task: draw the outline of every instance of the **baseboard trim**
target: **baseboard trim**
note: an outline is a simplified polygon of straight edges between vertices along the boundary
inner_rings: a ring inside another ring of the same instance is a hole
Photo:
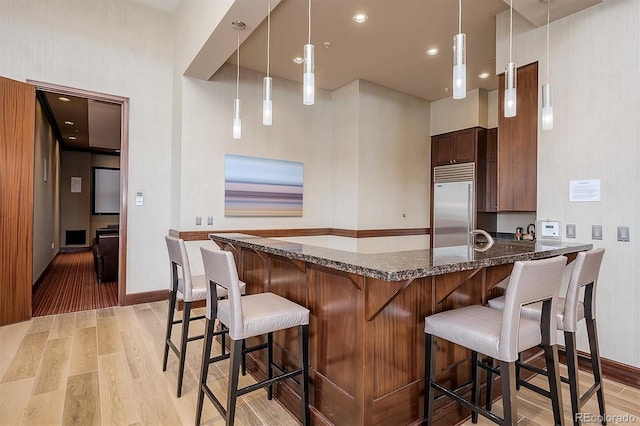
[[[169,293],[167,290],[157,290],[155,291],[142,292],[140,293],[126,294],[125,299],[125,305],[130,305],[160,301],[168,299]]]
[[[56,257],[59,254],[56,254],[51,260],[42,272],[36,281],[33,283],[32,288],[32,294],[35,294],[36,291],[41,284],[44,276],[50,271],[52,267],[53,261]]]
[[[277,229],[245,230],[218,230],[196,231],[178,231],[170,228],[168,235],[188,241],[208,240],[209,233],[226,233],[230,232],[248,234],[266,238],[275,237],[319,236],[329,235],[356,238],[386,237],[393,236],[430,235],[430,228],[410,228],[358,230],[334,228],[301,228],[297,229]]]
[[[635,388],[640,390],[640,368],[635,367],[612,360],[601,357],[601,365],[603,377]],[[581,370],[591,371],[591,365],[589,361],[585,359],[579,358],[578,365]],[[561,346],[559,353],[559,357],[561,362],[566,364],[566,351]],[[579,354],[585,356],[590,356],[587,352],[578,351]]]

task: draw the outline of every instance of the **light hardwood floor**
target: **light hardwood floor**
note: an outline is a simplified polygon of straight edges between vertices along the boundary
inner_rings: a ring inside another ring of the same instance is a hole
[[[0,328],[0,425],[97,425],[102,424],[193,425],[194,421],[202,344],[202,340],[189,343],[182,398],[176,398],[177,357],[170,353],[167,372],[161,371],[167,302],[133,305],[34,318],[29,321]],[[269,402],[263,389],[240,397],[236,418],[239,425],[294,425],[298,422],[274,400]],[[640,391],[606,380],[605,387],[608,414],[634,420],[640,425]],[[520,425],[546,425],[553,423],[548,401],[523,388],[518,394]],[[217,395],[226,394],[227,361],[211,365],[208,381]],[[202,424],[218,425],[224,422],[206,398]],[[585,406],[585,412],[597,414],[597,404],[594,399]],[[569,398],[563,385],[566,418],[569,425]],[[202,333],[204,321],[192,324],[191,333]],[[248,384],[253,379],[241,376],[242,385]],[[175,340],[179,339],[180,332],[177,325],[174,331]],[[480,417],[479,425],[493,424]],[[585,385],[590,381],[586,374],[581,379]],[[500,405],[498,401],[495,405],[499,413]],[[612,421],[608,424],[625,424]]]

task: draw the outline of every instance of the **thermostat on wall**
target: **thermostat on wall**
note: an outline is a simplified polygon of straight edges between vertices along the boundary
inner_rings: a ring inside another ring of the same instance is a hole
[[[546,238],[560,238],[560,227],[558,221],[540,221],[540,233],[541,237]]]

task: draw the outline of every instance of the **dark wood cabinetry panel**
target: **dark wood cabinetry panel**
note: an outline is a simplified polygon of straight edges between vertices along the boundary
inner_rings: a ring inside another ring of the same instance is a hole
[[[478,192],[477,196],[478,204],[477,210],[480,212],[497,212],[497,128],[487,130],[486,144],[479,144],[478,149],[477,175],[478,179]]]
[[[538,62],[517,68],[517,113],[515,117],[509,118],[504,118],[504,74],[499,76],[498,113],[499,124],[497,170],[497,186],[498,190],[497,211],[536,211],[537,205],[537,129],[538,107]]]
[[[476,157],[476,142],[478,133],[481,128],[471,128],[434,136],[432,138],[432,165],[435,166],[471,162],[475,161]]]

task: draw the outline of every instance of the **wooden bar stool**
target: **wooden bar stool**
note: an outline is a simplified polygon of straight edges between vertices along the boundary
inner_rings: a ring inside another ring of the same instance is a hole
[[[424,424],[432,425],[436,389],[472,410],[472,422],[476,424],[478,413],[499,425],[517,425],[515,365],[519,352],[542,344],[545,351],[545,359],[548,370],[555,424],[563,424],[562,408],[556,339],[556,318],[555,311],[563,273],[567,258],[562,256],[532,261],[519,261],[515,263],[505,295],[505,309],[501,312],[479,304],[438,313],[425,317],[425,353]],[[452,390],[448,389],[436,382],[436,341],[434,337],[440,338],[472,350],[471,401],[457,395],[460,388]],[[502,418],[478,405],[479,395],[479,385],[478,352],[500,361],[499,373],[501,377],[504,413]],[[520,312],[523,305],[542,301],[542,322],[521,317]]]
[[[578,253],[568,286],[565,298],[560,298],[557,308],[557,330],[564,332],[568,374],[568,378],[562,377],[562,381],[569,384],[572,410],[573,425],[580,425],[580,408],[596,393],[599,409],[603,424],[606,424],[605,406],[600,358],[595,315],[596,311],[596,285],[605,249],[599,248],[588,251]],[[590,362],[594,379],[594,383],[584,394],[580,394],[578,368],[578,358],[584,358]],[[584,357],[578,354],[576,347],[576,340],[577,322],[585,320],[590,350],[590,357]],[[522,317],[539,321],[541,317],[541,303],[525,306],[522,311]],[[542,395],[549,396],[547,391],[517,377],[519,384]],[[504,296],[489,300],[488,304],[491,308],[500,310],[504,309]],[[487,407],[490,408],[491,400],[491,371],[488,369],[487,388]],[[537,373],[546,375],[546,371],[523,363],[519,363],[520,367]],[[579,300],[583,287],[584,291],[583,301]]]
[[[308,344],[309,310],[287,299],[270,292],[241,296],[237,271],[232,253],[225,251],[201,248],[206,277],[207,293],[206,327],[196,415],[196,425],[200,424],[205,393],[223,417],[227,425],[234,425],[237,398],[247,393],[268,386],[267,395],[269,400],[272,396],[272,384],[300,375],[299,382],[302,406],[302,417],[304,426],[310,424],[309,397]],[[210,362],[214,362],[221,357],[210,359],[213,325],[216,318],[228,328],[228,334],[231,340],[227,401],[225,408],[207,385],[207,378]],[[267,334],[266,380],[243,388],[238,389],[238,379],[243,340],[252,337]],[[298,326],[299,342],[300,368],[286,372],[272,362],[273,332],[286,329]],[[221,286],[228,291],[228,298],[223,300],[213,300],[211,285]],[[273,376],[274,367],[281,374]]]
[[[183,240],[169,236],[165,236],[170,261],[171,273],[171,283],[169,301],[163,362],[163,370],[166,372],[169,348],[179,357],[177,392],[177,397],[181,397],[182,386],[186,356],[187,343],[196,340],[202,339],[204,335],[188,337],[190,321],[205,319],[204,315],[192,317],[191,312],[192,302],[206,299],[207,289],[204,275],[192,276],[190,265],[185,245]],[[173,325],[182,323],[182,335],[179,349],[171,339]],[[183,319],[174,320],[175,310],[179,292],[182,296],[184,304]],[[227,297],[227,290],[221,287],[216,287],[218,297]],[[241,282],[241,290],[243,294],[246,286]],[[224,354],[224,339],[222,339],[221,349]],[[226,330],[221,330],[215,334],[224,334]]]

